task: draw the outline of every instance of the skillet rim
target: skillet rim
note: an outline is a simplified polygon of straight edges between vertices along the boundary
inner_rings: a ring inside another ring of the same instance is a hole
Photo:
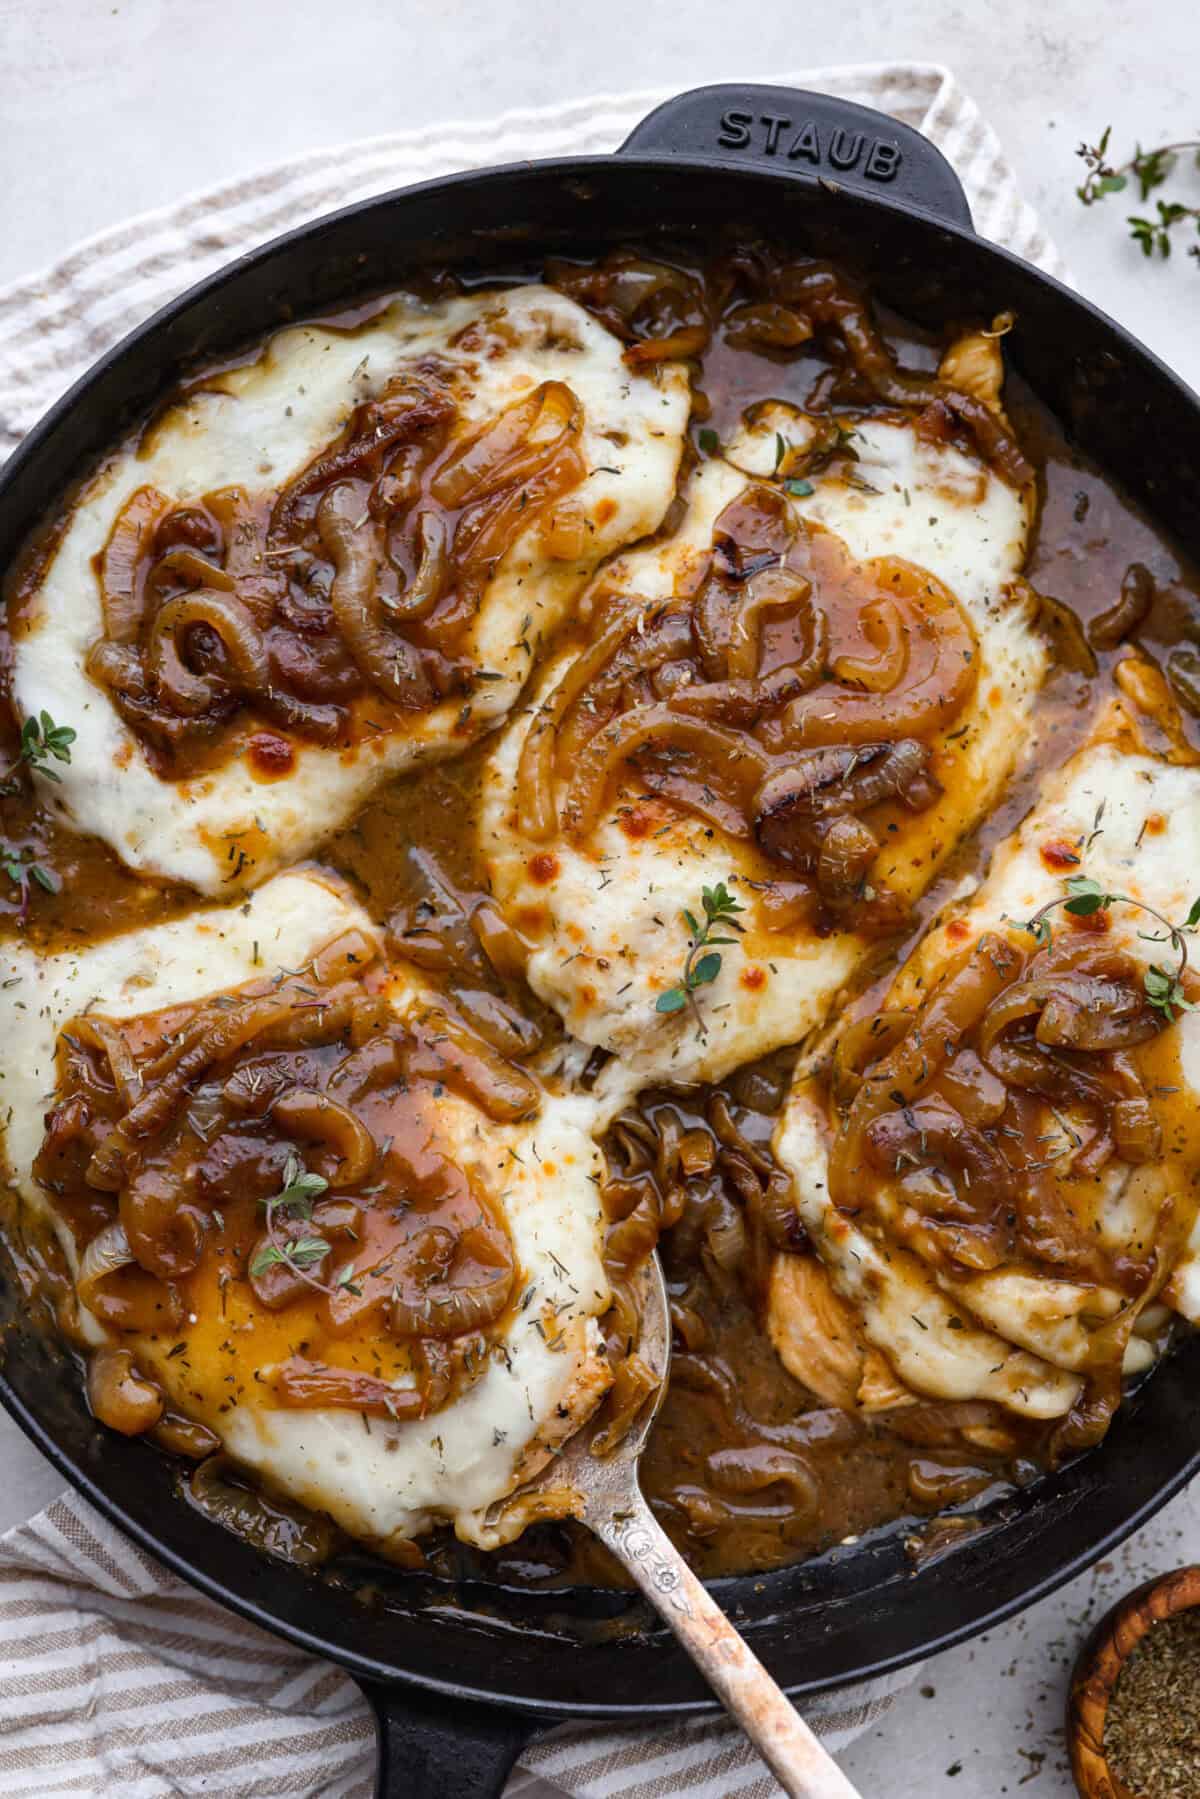
[[[379,1685],[409,1687],[441,1697],[553,1723],[578,1720],[614,1724],[722,1714],[724,1708],[716,1698],[608,1705],[582,1700],[545,1700],[497,1692],[380,1662],[330,1642],[300,1626],[281,1622],[275,1614],[227,1587],[198,1564],[163,1544],[134,1518],[61,1448],[11,1387],[0,1368],[0,1405],[71,1485],[111,1523],[179,1577],[266,1632],[283,1637],[316,1656],[336,1663],[358,1680]],[[972,1640],[1052,1595],[1119,1546],[1164,1508],[1200,1470],[1200,1443],[1182,1467],[1125,1520],[1023,1592],[1003,1601],[982,1618],[966,1621],[927,1644],[889,1655],[837,1680],[778,1681],[790,1698],[803,1698],[836,1691],[878,1679]],[[410,1616],[396,1619],[405,1628],[428,1627],[428,1620]],[[445,1610],[438,1615],[434,1628],[445,1628]],[[666,1638],[666,1648],[683,1656],[672,1641]],[[465,1620],[467,1628],[480,1629],[476,1620]],[[496,1642],[502,1643],[506,1633],[496,1632]]]

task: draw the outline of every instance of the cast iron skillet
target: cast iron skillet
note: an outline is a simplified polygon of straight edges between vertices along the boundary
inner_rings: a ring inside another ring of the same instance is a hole
[[[618,155],[519,165],[432,182],[350,208],[282,237],[184,294],[104,358],[27,438],[0,481],[0,567],[56,492],[167,387],[183,366],[362,292],[398,285],[415,264],[452,262],[466,272],[533,269],[546,251],[594,253],[618,243],[666,241],[707,254],[735,231],[782,239],[792,248],[850,262],[897,310],[929,325],[1016,310],[1006,350],[1078,442],[1143,499],[1193,556],[1200,556],[1194,497],[1200,483],[1200,402],[1171,372],[1103,315],[1031,267],[973,236],[967,202],[948,163],[914,131],[857,106],[783,88],[711,87],[671,100],[640,125]],[[6,1345],[0,1399],[32,1440],[94,1505],[175,1571],[255,1622],[341,1664],[359,1680],[379,1715],[382,1790],[424,1799],[484,1799],[499,1792],[519,1748],[537,1728],[565,1719],[646,1720],[713,1709],[713,1699],[673,1642],[623,1593],[550,1594],[398,1573],[368,1562],[314,1574],[265,1558],[182,1503],[172,1465],[150,1446],[101,1430],[89,1416],[72,1361],[23,1322],[15,1283],[0,1270],[0,1320]],[[942,1558],[914,1567],[896,1528],[814,1561],[761,1577],[719,1582],[719,1595],[777,1679],[798,1696],[883,1672],[971,1636],[1054,1589],[1135,1530],[1200,1467],[1200,1339],[1189,1339],[1120,1411],[1103,1445],[1064,1470],[984,1509],[985,1529]]]

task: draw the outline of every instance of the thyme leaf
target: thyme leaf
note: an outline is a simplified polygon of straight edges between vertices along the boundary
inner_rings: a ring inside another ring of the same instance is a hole
[[[719,949],[713,946],[735,944],[744,928],[734,916],[745,909],[730,892],[723,881],[702,890],[703,923],[690,908],[683,908],[681,915],[689,931],[689,945],[680,981],[668,988],[657,997],[655,1009],[660,1014],[674,1014],[691,1005],[701,1037],[708,1035],[696,996],[696,990],[715,981],[722,967],[722,957]],[[735,932],[733,936],[716,934],[722,930]]]
[[[315,1236],[288,1241],[282,1244],[270,1242],[261,1248],[252,1261],[250,1271],[252,1275],[258,1276],[277,1263],[286,1263],[298,1272],[314,1265],[329,1253],[330,1245],[323,1239]]]
[[[52,873],[32,859],[31,850],[0,843],[0,870],[18,889],[20,896],[20,904],[17,916],[22,923],[27,918],[31,893],[31,880],[48,893],[60,892],[60,883]]]
[[[17,755],[0,776],[0,793],[9,796],[18,791],[20,771],[25,768],[55,783],[60,783],[60,777],[48,764],[51,759],[66,764],[71,761],[71,744],[75,741],[77,733],[72,727],[57,724],[47,711],[43,710],[39,714],[27,717],[22,726]]]

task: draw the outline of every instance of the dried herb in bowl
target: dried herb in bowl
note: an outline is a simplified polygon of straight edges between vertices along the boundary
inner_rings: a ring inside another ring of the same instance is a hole
[[[1155,1625],[1145,1635],[1122,1669],[1109,1704],[1104,1731],[1104,1749],[1111,1770],[1138,1799],[1195,1799],[1200,1792],[1200,1614],[1193,1608]]]

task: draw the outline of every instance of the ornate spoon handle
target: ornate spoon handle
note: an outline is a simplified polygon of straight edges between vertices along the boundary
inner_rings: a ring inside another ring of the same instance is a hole
[[[862,1799],[663,1532],[635,1484],[615,1507],[610,1494],[586,1507],[586,1522],[624,1566],[672,1630],[725,1706],[756,1745],[786,1793],[794,1799]]]

